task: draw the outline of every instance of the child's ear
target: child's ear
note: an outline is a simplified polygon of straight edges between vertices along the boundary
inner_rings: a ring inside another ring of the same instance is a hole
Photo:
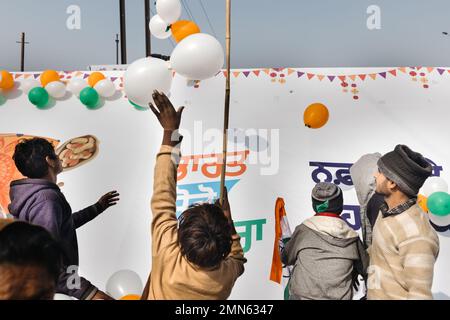
[[[50,158],[52,157],[46,156],[46,158],[45,158],[48,165],[49,166],[53,168],[56,167],[55,159]]]

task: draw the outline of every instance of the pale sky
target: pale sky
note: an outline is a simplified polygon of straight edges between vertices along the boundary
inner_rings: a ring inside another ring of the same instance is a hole
[[[308,0],[232,0],[232,68],[285,67],[373,67],[396,66],[450,66],[450,37],[442,33],[450,31],[450,1],[446,0]],[[20,46],[17,42],[22,31],[26,32],[27,41],[25,69],[31,71],[48,69],[69,70],[84,70],[90,64],[115,64],[115,34],[119,32],[119,0],[0,0],[0,68],[16,72],[20,67]],[[203,32],[216,35],[220,42],[225,46],[225,0],[183,0],[183,19],[194,19]],[[144,18],[144,0],[127,0],[127,51],[129,63],[145,55]],[[65,26],[69,15],[65,12],[70,5],[78,5],[81,10],[81,30],[70,30]],[[381,30],[368,30],[366,22],[369,16],[366,12],[369,5],[378,5],[381,10]],[[152,52],[169,55],[174,47],[170,39],[160,40],[152,37]],[[155,13],[154,0],[151,7]],[[203,7],[209,19],[209,23],[204,12]]]

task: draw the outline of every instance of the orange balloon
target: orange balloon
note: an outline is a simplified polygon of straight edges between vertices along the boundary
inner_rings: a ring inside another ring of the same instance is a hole
[[[7,90],[12,89],[14,86],[14,80],[12,74],[5,70],[2,70],[1,73],[0,88]]]
[[[60,77],[58,73],[54,70],[46,70],[41,74],[40,79],[43,88],[44,86],[44,89],[46,85],[51,82],[60,80]]]
[[[201,33],[199,28],[194,22],[186,20],[179,20],[171,25],[171,31],[174,38],[177,43],[179,42],[190,35],[197,33]]]
[[[121,298],[119,299],[121,300],[140,300],[141,298],[141,296],[133,294],[130,294],[125,296]]]
[[[320,103],[314,103],[309,106],[305,109],[303,119],[304,117],[304,123],[308,128],[312,128],[316,129],[321,127],[325,125],[327,122],[329,118],[329,114],[328,110],[326,106]]]
[[[96,83],[106,78],[105,77],[101,72],[94,72],[88,76],[88,82],[89,86],[94,87]]]
[[[424,195],[419,194],[417,200],[417,204],[421,207],[424,212],[428,212],[429,211],[427,205],[427,197],[423,196]]]

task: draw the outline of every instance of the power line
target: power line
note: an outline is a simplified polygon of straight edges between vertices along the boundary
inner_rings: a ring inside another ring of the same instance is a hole
[[[191,20],[195,22],[196,24],[196,22],[189,8],[189,5],[182,0],[181,1],[181,2],[183,6],[188,14]]]
[[[205,15],[209,25],[215,38],[217,38],[217,36],[211,22],[207,13],[203,4],[202,0],[199,0],[199,2],[203,11]]]

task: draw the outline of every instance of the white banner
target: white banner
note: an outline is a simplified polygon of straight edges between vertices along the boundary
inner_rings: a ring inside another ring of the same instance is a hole
[[[269,280],[274,239],[274,210],[277,197],[284,197],[289,224],[293,228],[312,215],[310,192],[317,181],[332,181],[344,189],[345,219],[356,230],[360,229],[359,207],[348,169],[361,155],[374,152],[386,153],[399,144],[404,144],[421,153],[434,164],[434,174],[450,182],[450,131],[449,127],[450,75],[448,68],[392,68],[298,69],[269,69],[233,70],[230,115],[229,161],[227,183],[232,211],[248,262],[243,275],[236,283],[230,299],[283,299],[283,287]],[[104,192],[117,189],[121,195],[120,203],[78,230],[81,274],[103,290],[108,279],[116,270],[127,269],[135,270],[145,282],[151,269],[150,206],[154,160],[161,141],[161,129],[152,112],[136,110],[121,93],[103,102],[98,109],[89,110],[73,95],[54,102],[47,110],[41,110],[32,105],[19,87],[6,95],[0,110],[0,192],[3,207],[8,200],[5,196],[11,176],[6,166],[16,134],[48,137],[59,141],[59,147],[74,137],[91,136],[96,139],[98,149],[95,158],[60,174],[59,181],[64,183],[62,189],[74,211],[94,203]],[[186,105],[181,125],[184,137],[182,151],[184,157],[178,172],[178,213],[194,202],[206,201],[218,196],[220,168],[216,162],[221,153],[225,79],[221,72],[214,79],[198,82],[189,82],[175,74],[171,92],[171,100],[175,106]],[[441,226],[439,234],[441,248],[435,269],[433,292],[436,298],[442,299],[450,297],[450,226]],[[320,129],[307,129],[303,123],[303,113],[306,107],[316,101],[328,106],[330,114],[328,123]],[[106,71],[105,75],[112,79],[118,90],[122,88],[123,71]],[[87,77],[88,72],[61,72],[65,81],[78,77]],[[38,77],[40,73],[19,73],[14,75],[18,84],[28,77]]]

